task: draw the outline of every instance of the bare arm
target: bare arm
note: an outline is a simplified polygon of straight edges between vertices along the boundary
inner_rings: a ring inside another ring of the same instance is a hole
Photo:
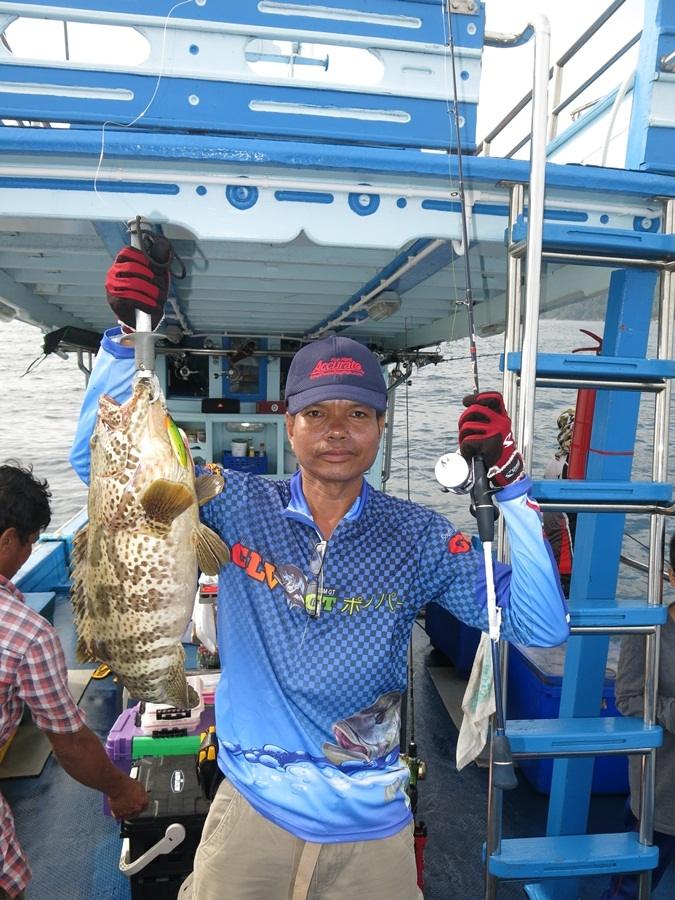
[[[112,814],[118,818],[128,818],[136,816],[147,807],[149,799],[144,787],[137,781],[128,777],[111,762],[97,736],[86,726],[77,732],[63,733],[45,732],[62,767],[68,774],[83,785],[96,789],[109,796]]]

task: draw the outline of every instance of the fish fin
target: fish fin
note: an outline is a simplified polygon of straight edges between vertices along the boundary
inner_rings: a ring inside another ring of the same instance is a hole
[[[224,478],[220,475],[212,474],[204,474],[199,476],[195,480],[195,485],[199,506],[201,506],[205,504],[222,492],[225,484]]]
[[[86,663],[98,661],[96,657],[91,653],[85,641],[81,638],[79,638],[76,647],[76,657],[79,662]]]
[[[73,610],[73,619],[78,637],[77,654],[79,661],[84,662],[91,661],[92,658],[88,650],[88,639],[90,635],[91,625],[87,610],[84,584],[86,577],[88,538],[88,526],[84,525],[76,534],[73,540],[71,555],[72,574],[71,579],[71,599]]]
[[[148,519],[160,532],[163,525],[167,532],[174,520],[191,506],[194,501],[194,496],[185,485],[179,482],[173,482],[160,478],[152,482],[143,493],[140,499],[141,505]]]
[[[227,546],[215,532],[203,523],[199,523],[193,533],[193,542],[197,556],[199,568],[206,574],[216,576],[219,572],[221,567],[230,561],[230,552]]]

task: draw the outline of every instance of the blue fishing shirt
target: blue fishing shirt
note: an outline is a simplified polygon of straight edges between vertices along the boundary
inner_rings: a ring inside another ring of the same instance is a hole
[[[70,464],[85,484],[89,484],[90,466],[89,440],[95,426],[99,396],[104,393],[121,403],[127,400],[131,395],[132,380],[135,369],[134,350],[133,346],[126,346],[119,343],[122,331],[120,326],[105,331],[87,386],[81,407],[73,444],[69,458]]]
[[[407,794],[408,771],[399,758],[400,697],[407,685],[407,650],[416,615],[427,602],[435,601],[470,626],[488,630],[483,556],[443,515],[382,493],[364,483],[360,495],[327,541],[320,570],[312,560],[321,539],[303,494],[301,473],[284,482],[227,470],[224,491],[201,509],[201,517],[231,548],[231,562],[220,571],[218,594],[218,640],[222,671],[216,693],[216,723],[220,768],[259,813],[303,840],[327,843],[385,838],[396,833],[412,819]],[[495,580],[504,638],[525,645],[554,646],[568,638],[566,611],[550,549],[543,539],[539,508],[529,499],[527,478],[497,494],[509,535],[513,566],[495,565]],[[94,375],[103,364],[115,390],[121,388],[123,359],[98,356]],[[89,435],[82,419],[72,457],[83,471]],[[82,415],[95,406],[94,392],[109,391],[104,377],[91,378]],[[309,615],[309,586],[314,582],[321,590],[322,610],[318,618]]]

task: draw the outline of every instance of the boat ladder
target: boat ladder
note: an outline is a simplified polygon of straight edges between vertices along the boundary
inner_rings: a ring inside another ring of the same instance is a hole
[[[535,481],[533,491],[542,508],[577,513],[574,565],[570,593],[571,636],[567,646],[559,719],[509,720],[505,727],[515,758],[537,757],[554,759],[546,836],[527,838],[503,837],[503,796],[490,777],[485,876],[485,899],[495,898],[500,880],[522,880],[529,898],[577,900],[579,877],[636,872],[641,900],[651,896],[651,872],[658,862],[658,849],[651,845],[654,820],[654,776],[656,751],[662,740],[662,729],[656,722],[659,635],[667,613],[662,603],[665,518],[675,510],[667,469],[671,382],[674,377],[673,338],[675,311],[675,197],[656,198],[661,214],[654,220],[635,221],[633,230],[618,228],[600,233],[592,224],[563,222],[545,219],[543,205],[544,183],[531,179],[526,203],[526,184],[512,184],[508,238],[508,300],[504,363],[504,392],[508,409],[518,410],[517,433],[528,469],[532,471],[535,390],[586,387],[598,390],[585,480]],[[540,262],[611,267],[602,350],[598,357],[538,353],[539,269],[535,267],[533,285],[530,256],[536,254]],[[587,834],[594,758],[619,754],[641,757],[641,795],[637,833]],[[607,655],[611,635],[645,635],[644,717],[600,717]],[[648,517],[650,531],[647,597],[616,597],[625,515]],[[655,396],[651,480],[631,480],[641,394]],[[660,15],[645,25],[658,35],[675,25],[675,11],[659,3]],[[632,150],[643,154],[639,164],[629,158],[628,168],[664,169],[650,163],[650,136],[645,136],[638,149],[636,137]],[[648,356],[648,338],[658,284],[656,354]],[[633,108],[632,132],[650,120],[651,95],[646,93],[641,117]],[[527,289],[521,323],[521,277],[523,257],[527,256]],[[641,58],[642,71],[658,72],[661,61]],[[532,155],[534,161],[536,126],[533,115]],[[507,664],[503,656],[505,704]]]

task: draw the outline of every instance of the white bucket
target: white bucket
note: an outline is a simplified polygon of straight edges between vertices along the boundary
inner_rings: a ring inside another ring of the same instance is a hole
[[[247,455],[248,445],[248,439],[233,439],[231,443],[231,452],[234,457],[244,457]]]

